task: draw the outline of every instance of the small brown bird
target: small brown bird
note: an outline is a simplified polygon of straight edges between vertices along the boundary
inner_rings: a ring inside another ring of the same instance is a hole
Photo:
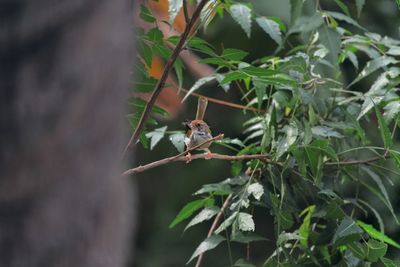
[[[198,106],[197,110],[196,119],[191,121],[187,121],[183,123],[188,129],[184,142],[185,142],[187,149],[192,148],[212,138],[212,135],[209,127],[206,122],[203,121],[204,116],[207,106],[208,102],[206,98],[200,97],[198,100]],[[206,150],[206,159],[210,159],[212,156],[211,152],[209,149],[210,143],[207,143],[197,149]],[[191,156],[190,152],[186,156],[187,162],[191,162]]]

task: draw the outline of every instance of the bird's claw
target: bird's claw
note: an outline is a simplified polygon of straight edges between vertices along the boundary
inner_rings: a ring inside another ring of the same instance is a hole
[[[189,151],[185,156],[186,160],[186,164],[190,162],[191,160],[191,154]]]
[[[211,152],[212,151],[208,150],[207,151],[205,154],[205,159],[208,160],[212,158],[213,157]]]

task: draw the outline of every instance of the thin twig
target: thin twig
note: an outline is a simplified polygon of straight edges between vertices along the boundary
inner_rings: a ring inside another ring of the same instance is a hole
[[[189,22],[186,26],[184,31],[181,36],[178,43],[173,51],[171,56],[168,61],[167,61],[162,74],[156,85],[154,90],[149,100],[146,105],[138,124],[134,132],[126,146],[123,152],[123,157],[125,157],[127,151],[131,146],[135,145],[149,117],[156,100],[159,95],[164,87],[167,77],[184,45],[192,29],[200,15],[201,11],[205,5],[209,0],[202,0],[198,5],[195,10]]]
[[[232,193],[231,195],[230,193],[224,202],[219,212],[215,218],[210,228],[208,233],[207,238],[211,237],[211,236],[217,227],[220,220],[224,212],[224,211],[228,205],[229,202],[232,197]],[[202,252],[199,256],[197,261],[195,267],[200,267],[203,259],[204,255]]]
[[[243,110],[248,110],[253,111],[258,113],[262,112],[262,113],[266,111],[262,109],[258,109],[250,106],[246,106],[239,104],[234,103],[218,99],[205,96],[201,94],[195,93],[194,92],[189,95],[197,97],[203,97],[207,98],[209,102],[211,102],[222,105],[240,109]],[[181,91],[186,93],[190,91],[181,87]]]

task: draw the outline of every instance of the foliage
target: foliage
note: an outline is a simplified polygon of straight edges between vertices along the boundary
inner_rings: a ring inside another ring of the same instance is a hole
[[[194,215],[184,231],[215,217],[220,209],[216,205],[218,198],[233,195],[224,213],[224,219],[209,237],[200,243],[189,261],[224,242],[249,243],[267,239],[256,232],[259,226],[253,212],[255,208],[262,209],[274,216],[275,241],[273,254],[265,256],[264,266],[366,266],[379,261],[385,266],[396,266],[395,262],[385,257],[389,247],[400,249],[400,244],[385,234],[385,225],[378,210],[370,198],[363,198],[361,192],[367,192],[382,203],[398,224],[398,219],[387,190],[387,169],[381,165],[390,160],[397,164],[396,173],[400,168],[400,152],[395,150],[393,137],[398,126],[400,107],[399,87],[400,79],[400,41],[368,31],[357,22],[365,1],[355,1],[356,15],[352,13],[344,2],[335,0],[339,11],[326,11],[318,0],[306,14],[303,5],[310,1],[291,1],[291,23],[286,24],[278,18],[257,14],[250,3],[227,0],[214,0],[203,9],[201,17],[205,28],[219,14],[228,13],[249,38],[256,24],[277,44],[276,51],[251,61],[249,52],[230,47],[218,52],[206,41],[197,36],[190,37],[185,47],[202,55],[201,63],[215,67],[215,73],[196,81],[185,97],[200,89],[207,82],[216,82],[222,90],[228,91],[239,87],[249,101],[245,104],[260,110],[243,125],[244,140],[226,139],[221,142],[237,151],[237,155],[268,154],[269,161],[254,159],[242,164],[236,162],[232,164],[232,177],[219,183],[204,185],[194,194],[201,198],[187,204],[169,226],[173,227]],[[154,54],[167,60],[171,54],[170,46],[177,43],[178,36],[165,38],[160,30],[155,26],[146,31],[138,29],[141,60],[137,67],[142,75],[136,83],[136,91],[147,92],[155,87],[156,79],[149,77],[146,68],[151,66]],[[183,133],[175,131],[168,132],[165,125],[142,135],[141,142],[147,147],[149,137],[151,150],[168,133],[172,142],[179,151],[183,150]],[[380,145],[372,145],[374,137],[365,130],[368,123],[376,123],[381,138]],[[179,9],[194,2],[170,1],[170,24],[174,19]],[[357,74],[352,81],[347,82],[341,66],[352,63]],[[130,121],[133,128],[144,105],[143,101],[136,99],[131,102],[138,110]],[[154,24],[154,18],[149,9],[142,5],[140,18]],[[377,227],[363,221],[363,215],[368,209],[374,217]],[[181,85],[183,63],[178,60],[173,67]],[[256,264],[239,258],[234,266],[252,266]],[[346,194],[348,188],[358,188],[352,197]],[[367,79],[368,88],[360,88],[359,83]],[[152,118],[147,125],[152,126],[158,123]],[[155,108],[154,113],[165,114],[161,109]],[[262,242],[266,246],[272,245]]]

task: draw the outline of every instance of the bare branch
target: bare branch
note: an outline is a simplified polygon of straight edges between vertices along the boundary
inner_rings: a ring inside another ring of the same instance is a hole
[[[205,5],[209,0],[202,0],[197,6],[189,22],[186,26],[184,31],[182,34],[178,43],[173,51],[171,56],[165,65],[164,70],[150,98],[146,105],[138,124],[134,132],[126,146],[123,152],[123,157],[125,157],[128,149],[136,143],[149,117],[156,100],[159,95],[164,87],[167,78],[169,73],[172,68],[188,37],[196,22],[200,15],[201,11]]]

